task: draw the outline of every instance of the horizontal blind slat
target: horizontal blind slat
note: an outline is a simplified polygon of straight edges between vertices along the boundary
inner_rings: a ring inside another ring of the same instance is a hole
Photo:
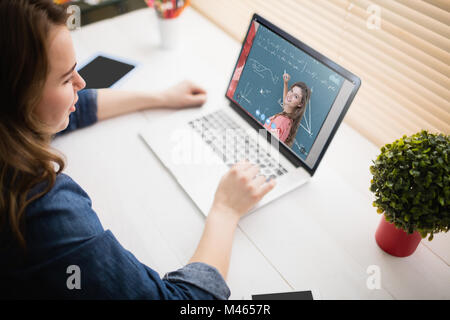
[[[430,4],[435,6],[436,7],[441,9],[448,13],[450,12],[450,2],[447,0],[422,0]]]
[[[370,106],[365,105],[360,102],[360,108],[355,109],[348,113],[345,118],[346,123],[349,123],[352,127],[378,146],[382,146],[395,140],[403,135],[399,130],[394,127],[386,127],[383,121],[375,118],[368,118],[366,112],[360,111],[361,110],[367,110]]]
[[[358,65],[354,64],[354,59],[357,57],[351,57],[351,61],[345,61],[345,57],[338,62],[344,65],[351,65],[353,73],[361,75],[363,86],[365,86],[365,90],[370,90],[371,86],[376,87],[382,94],[390,96],[400,104],[411,110],[420,116],[425,121],[432,124],[435,127],[443,131],[449,131],[450,119],[450,105],[448,101],[445,101],[441,104],[442,108],[438,110],[437,106],[427,102],[419,96],[415,95],[413,100],[401,93],[405,91],[398,88],[393,88],[392,84],[382,80],[378,77],[373,76],[370,74],[364,73],[365,70],[361,69]],[[439,117],[434,113],[438,111]],[[434,109],[434,112],[430,111]]]
[[[404,29],[410,31],[409,27],[414,27],[414,25],[423,27],[423,29],[415,29],[426,33],[425,37],[430,37],[432,33],[438,35],[444,39],[450,38],[450,29],[448,25],[448,14],[447,17],[447,21],[443,23],[425,14],[424,12],[415,10],[404,4],[396,0],[395,1],[389,0],[369,0],[383,8],[381,14],[384,20],[385,13],[389,13],[389,18],[396,23],[403,23],[399,18],[404,18],[403,25]],[[421,1],[410,1],[410,3],[420,3]],[[409,21],[410,25],[404,24]],[[364,0],[357,0],[362,1]]]
[[[449,12],[444,10],[425,1],[398,0],[396,1],[401,3],[406,6],[410,7],[410,8],[422,13],[435,20],[443,24],[444,25],[448,26],[449,22]]]
[[[406,130],[411,131],[415,131],[419,127],[424,125],[424,121],[421,117],[402,105],[390,97],[383,94],[377,88],[371,87],[371,90],[361,90],[358,94],[361,100],[365,101],[369,105],[373,106],[373,109],[383,110],[383,116],[380,118],[389,118],[395,120],[398,125]],[[431,124],[425,124],[425,128],[426,127],[430,129],[433,128],[437,129]]]

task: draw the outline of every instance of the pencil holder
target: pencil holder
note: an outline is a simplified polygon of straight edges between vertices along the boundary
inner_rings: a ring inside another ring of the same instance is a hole
[[[162,18],[158,17],[158,24],[160,32],[160,42],[161,48],[166,49],[175,49],[179,45],[180,37],[180,22],[178,18]]]

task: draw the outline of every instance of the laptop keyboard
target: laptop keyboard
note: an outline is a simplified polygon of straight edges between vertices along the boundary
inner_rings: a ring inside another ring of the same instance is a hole
[[[247,159],[252,163],[257,164],[260,168],[260,173],[269,178],[276,178],[288,172],[285,168],[272,157],[269,153],[265,152],[253,138],[246,134],[242,127],[241,127],[222,110],[218,110],[205,116],[203,116],[188,122],[188,125],[198,133],[206,144],[217,154],[229,168],[235,163],[242,159]],[[234,138],[230,139],[230,135],[226,140],[226,129],[233,129]]]

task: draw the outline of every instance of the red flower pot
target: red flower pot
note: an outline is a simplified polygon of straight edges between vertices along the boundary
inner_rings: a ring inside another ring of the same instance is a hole
[[[388,253],[394,256],[399,257],[405,257],[411,255],[415,251],[419,244],[421,240],[421,235],[417,231],[412,234],[407,234],[404,230],[396,228],[394,224],[387,222],[384,216],[383,216],[377,229],[375,236],[376,241],[379,247]]]

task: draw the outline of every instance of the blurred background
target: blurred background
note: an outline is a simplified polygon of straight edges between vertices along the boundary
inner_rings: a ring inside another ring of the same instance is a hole
[[[80,6],[81,14],[81,26],[86,25],[98,21],[116,16],[125,13],[135,10],[148,7],[147,6],[144,0],[54,0],[54,2],[59,3],[68,3]]]

